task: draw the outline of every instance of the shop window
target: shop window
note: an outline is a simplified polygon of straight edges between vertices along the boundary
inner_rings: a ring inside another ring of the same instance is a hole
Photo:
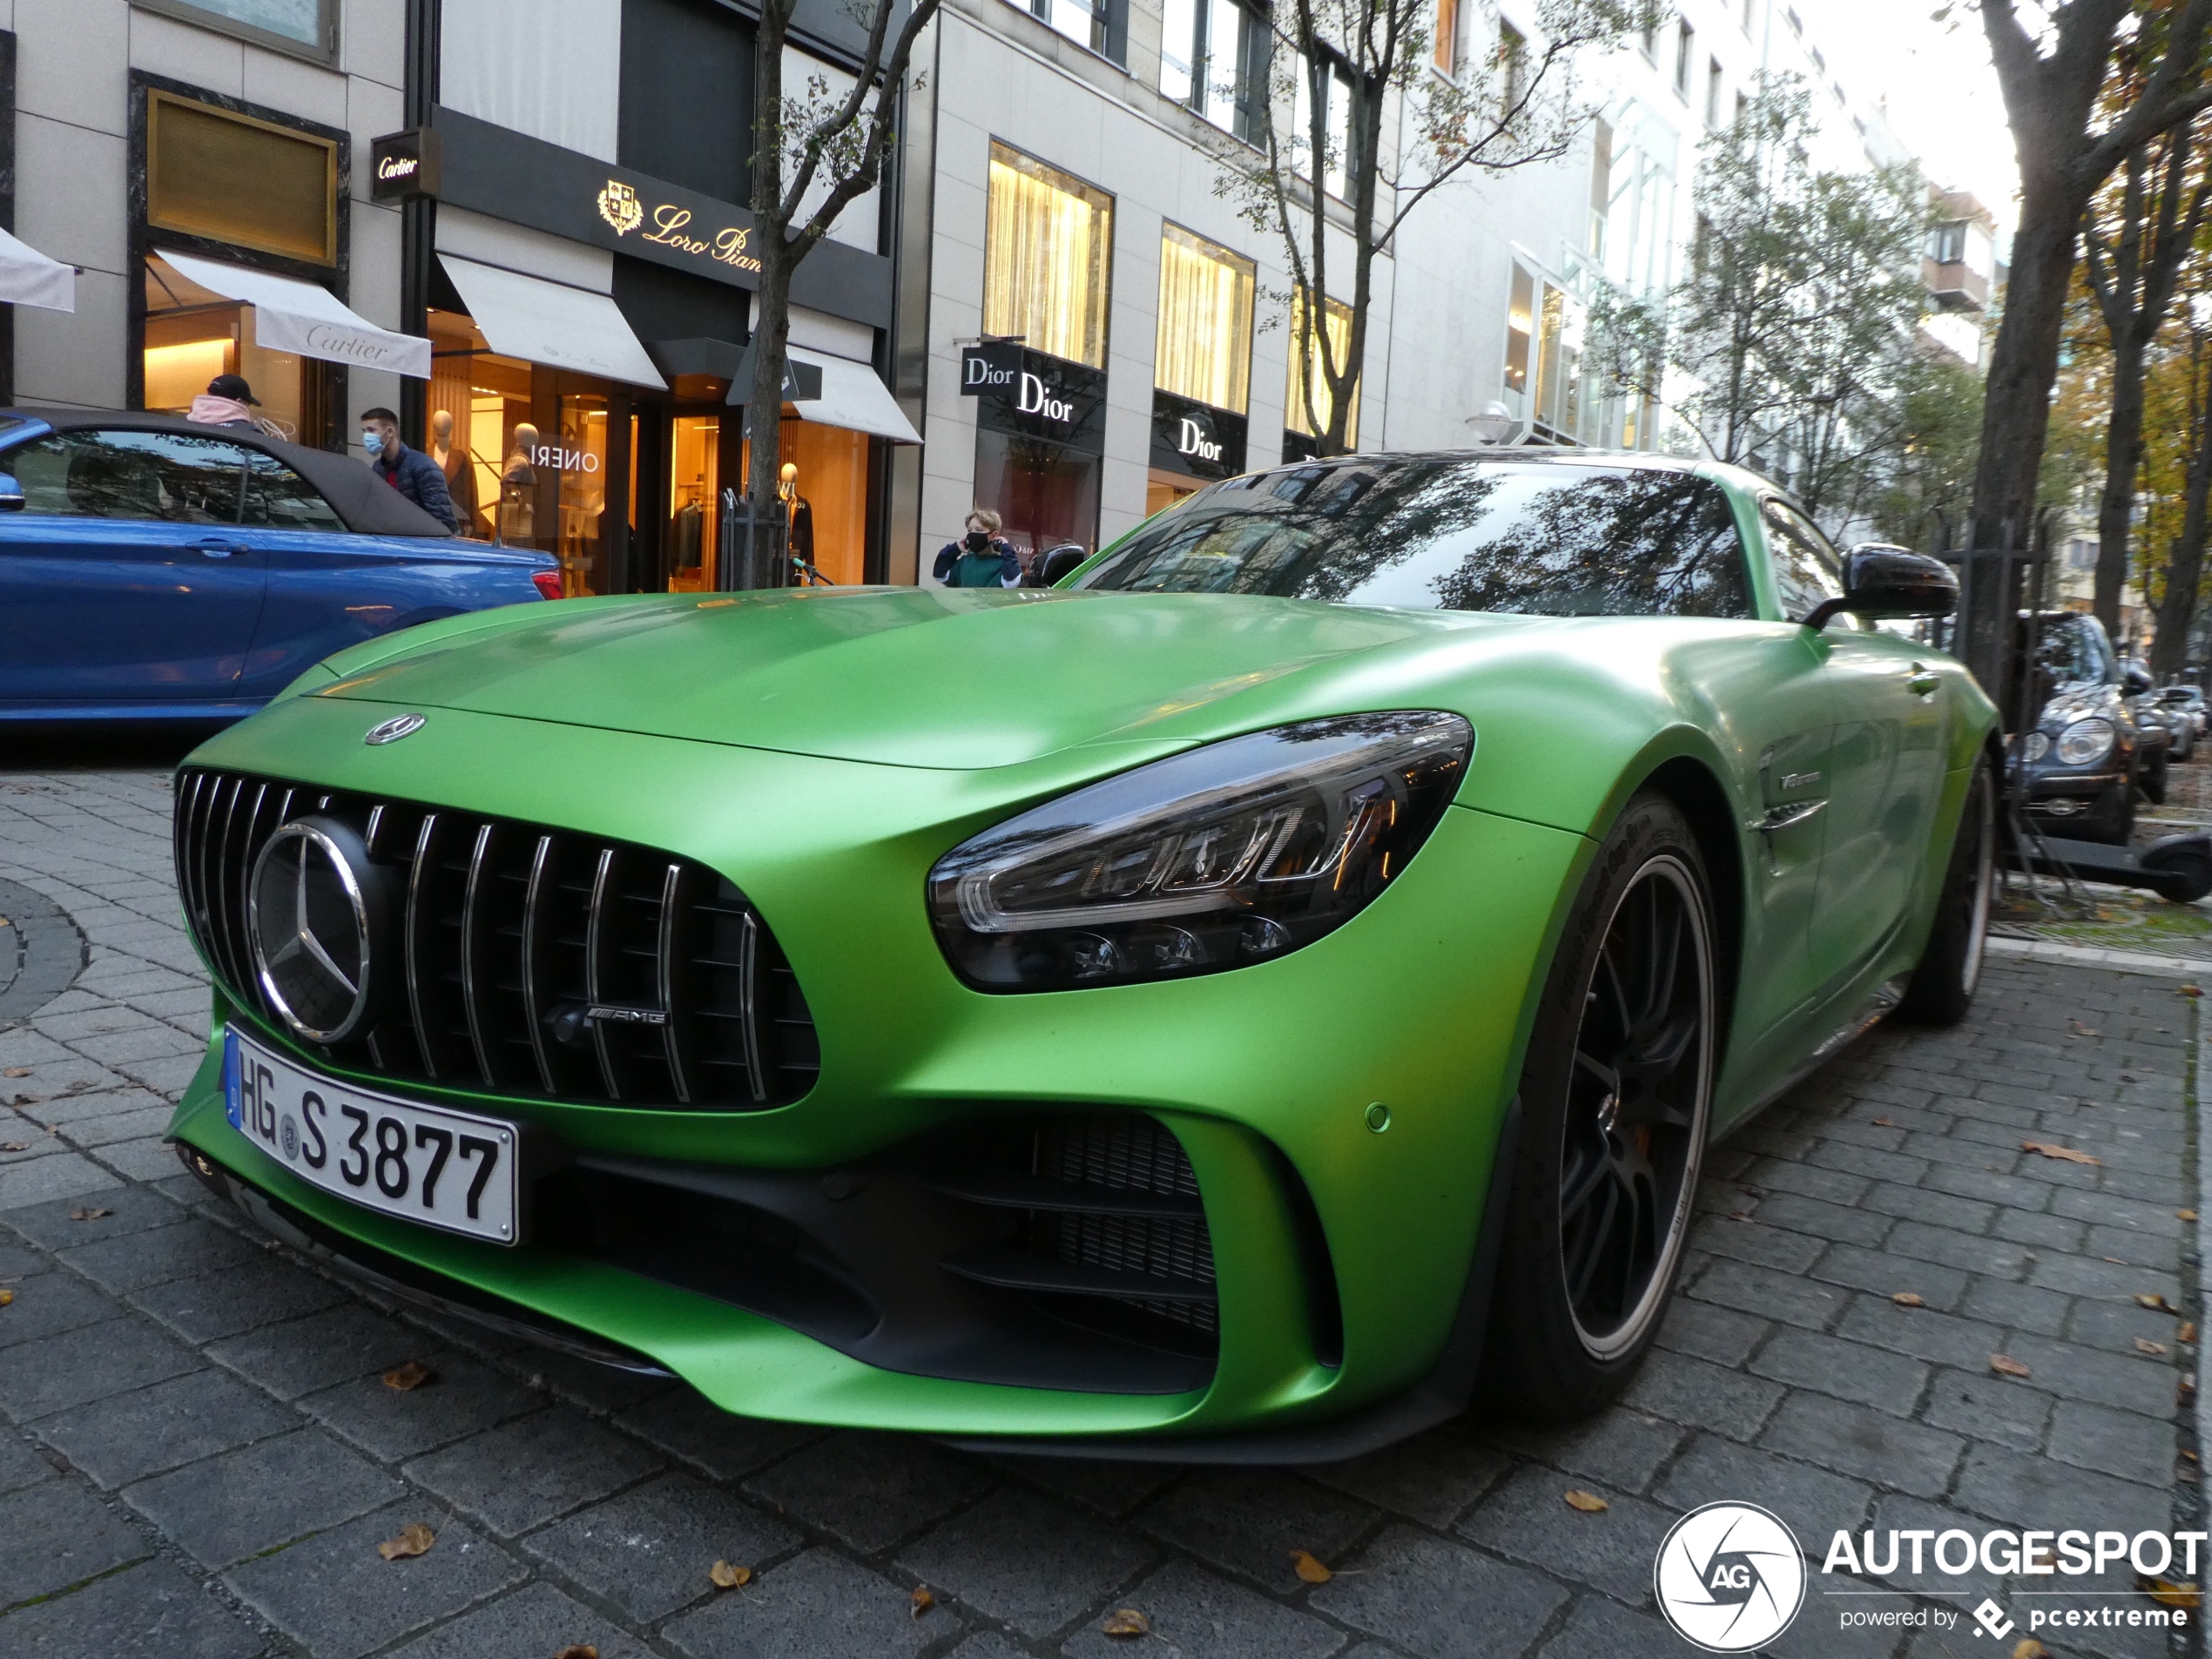
[[[1251,145],[1263,141],[1266,108],[1266,78],[1271,35],[1265,15],[1237,0],[1164,0],[1161,85],[1162,93]]]
[[[786,466],[797,469],[789,486],[793,551],[806,556],[826,579],[844,586],[863,583],[867,529],[868,437],[863,433],[787,417],[780,424],[780,451]]]
[[[154,88],[146,91],[146,222],[149,226],[327,266],[337,261],[338,140],[220,109]]]
[[[977,435],[975,501],[1000,512],[1004,522],[1002,532],[1028,561],[1037,554],[1069,543],[1090,550],[1096,546],[1102,463],[1099,457],[1051,441],[980,428]]]
[[[1306,323],[1306,301],[1303,290],[1293,291],[1291,321],[1291,367],[1286,401],[1286,427],[1291,432],[1310,438],[1318,437],[1332,417],[1332,404],[1323,368],[1322,330],[1325,330],[1329,351],[1339,368],[1344,365],[1350,343],[1352,322],[1351,308],[1332,299],[1325,300],[1320,328],[1309,328]],[[1357,447],[1359,388],[1353,386],[1345,435],[1346,445]],[[1302,355],[1310,375],[1313,408],[1322,423],[1318,429],[1308,420],[1305,379],[1299,372]]]
[[[1248,402],[1256,266],[1252,261],[1170,223],[1163,226],[1156,354],[1156,388],[1218,408],[1242,413]]]
[[[716,589],[719,500],[718,474],[720,415],[677,415],[671,420],[669,450],[670,479],[668,522],[665,535],[667,586],[669,591],[698,591]]]
[[[1105,366],[1114,199],[1087,184],[994,141],[989,163],[983,331],[993,337],[1022,339],[1029,348],[1096,368]]]
[[[168,14],[201,27],[231,34],[258,44],[327,63],[336,57],[339,0],[135,0],[135,3],[146,10]]]
[[[156,253],[146,257],[143,275],[145,302],[142,406],[149,410],[183,415],[217,374],[237,374],[247,380],[260,402],[254,412],[266,428],[286,439],[319,444],[325,440],[331,369],[318,361],[259,345],[254,310],[190,281]]]

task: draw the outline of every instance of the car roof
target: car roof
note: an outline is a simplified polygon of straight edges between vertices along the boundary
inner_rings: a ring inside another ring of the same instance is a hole
[[[275,438],[256,428],[211,427],[164,413],[13,406],[0,411],[0,445],[16,438],[15,423],[35,422],[56,431],[98,429],[171,432],[205,438],[219,436],[272,455],[307,478],[325,496],[349,530],[361,534],[449,539],[454,532],[377,477],[370,466],[349,456]]]

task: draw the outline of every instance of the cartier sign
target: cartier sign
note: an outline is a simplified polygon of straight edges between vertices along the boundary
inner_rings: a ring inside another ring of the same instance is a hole
[[[1154,394],[1150,463],[1157,468],[1207,479],[1228,477],[1245,470],[1247,417],[1157,389]]]
[[[395,202],[422,196],[435,197],[441,189],[442,156],[437,132],[430,128],[414,128],[373,139],[371,159],[371,199],[379,202]]]

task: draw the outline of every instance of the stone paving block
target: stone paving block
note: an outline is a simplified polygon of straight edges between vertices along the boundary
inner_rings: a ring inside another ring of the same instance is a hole
[[[2171,1526],[2171,1506],[2165,1493],[2049,1459],[2032,1457],[2002,1447],[1979,1442],[1970,1445],[1951,1498],[1954,1504],[2005,1527],[2019,1528],[2119,1528],[2131,1535],[2141,1530],[2162,1530]]]
[[[1814,1278],[1883,1297],[1892,1297],[1901,1291],[1919,1295],[1929,1308],[1952,1310],[1965,1295],[1968,1276],[1959,1269],[1889,1251],[1871,1251],[1851,1245],[1833,1244],[1811,1271]]]
[[[54,1479],[56,1468],[19,1431],[0,1427],[0,1494]]]
[[[1447,1425],[1352,1460],[1305,1468],[1305,1476],[1385,1510],[1440,1529],[1480,1497],[1509,1467],[1507,1459],[1488,1447],[1474,1444]]]
[[[1802,1543],[1810,1537],[1827,1538],[1834,1530],[1858,1528],[1873,1493],[1866,1484],[1802,1462],[1707,1435],[1698,1435],[1657,1484],[1652,1496],[1667,1507],[1683,1512],[1710,1502],[1726,1501],[1753,1502],[1786,1518]]]
[[[2172,1485],[2178,1447],[2172,1422],[2075,1399],[2057,1400],[2050,1422],[2046,1453],[2059,1460],[2151,1487],[2164,1487]]]
[[[1674,1421],[1747,1440],[1756,1434],[1783,1397],[1784,1390],[1776,1384],[1662,1350],[1650,1352],[1622,1399],[1622,1406]]]
[[[1930,1372],[1925,1363],[1890,1352],[1812,1332],[1785,1330],[1767,1344],[1751,1361],[1749,1368],[1757,1375],[1877,1408],[1898,1416],[1912,1416],[1921,1397]]]
[[[1823,1238],[1871,1247],[1881,1243],[1894,1225],[1892,1218],[1878,1212],[1833,1204],[1790,1192],[1777,1192],[1757,1202],[1757,1220],[1768,1225]]]
[[[635,1483],[663,1467],[659,1455],[631,1439],[610,1432],[570,1407],[559,1406],[529,1415],[410,1461],[402,1471],[408,1478],[439,1494],[455,1507],[502,1535],[517,1534]]]
[[[1139,1538],[1115,1525],[1021,1487],[1003,1488],[909,1543],[898,1553],[897,1566],[934,1589],[949,1591],[963,1604],[1034,1639],[1051,1634],[1130,1582],[1155,1559],[1155,1551]]]
[[[1873,1483],[1929,1497],[1942,1494],[1966,1443],[1958,1436],[1898,1420],[1892,1414],[1804,1393],[1786,1399],[1761,1436],[1760,1445]]]
[[[2130,1298],[2082,1298],[2072,1302],[2072,1315],[2064,1334],[2071,1342],[2100,1351],[2131,1354],[2137,1352],[2134,1344],[2139,1339],[2175,1348],[2179,1322],[2173,1314],[2141,1306]]]
[[[162,1096],[139,1087],[126,1084],[111,1089],[59,1096],[18,1109],[40,1123],[57,1125],[72,1138],[81,1138],[79,1131],[90,1125],[115,1116],[153,1110],[168,1113],[173,1109]]]
[[[1521,1654],[1569,1599],[1568,1593],[1549,1579],[1405,1526],[1393,1526],[1361,1554],[1359,1575],[1345,1575],[1314,1590],[1309,1601],[1317,1609],[1423,1659],[1501,1659]]]
[[[433,1380],[412,1391],[401,1392],[385,1386],[375,1373],[300,1397],[300,1408],[339,1434],[385,1461],[400,1461],[545,1406],[545,1396],[469,1358],[435,1349],[433,1338],[422,1337],[412,1355],[433,1372]]]
[[[810,1426],[742,1417],[722,1409],[691,1389],[681,1388],[631,1408],[615,1418],[617,1426],[647,1441],[671,1457],[716,1480],[738,1480],[778,1458],[823,1437],[824,1431]]]
[[[1836,1329],[1838,1336],[1926,1360],[1969,1369],[1986,1368],[1988,1355],[2003,1351],[2004,1332],[1999,1325],[1945,1313],[1933,1309],[1902,1307],[1885,1296],[1862,1295],[1857,1298]]]
[[[320,1659],[353,1659],[489,1600],[525,1578],[525,1570],[497,1546],[425,1501],[409,1499],[241,1565],[223,1575],[223,1583],[282,1632]],[[376,1546],[416,1522],[429,1526],[437,1536],[431,1549],[420,1557],[385,1561]],[[510,1647],[498,1659],[530,1659]]]
[[[1292,1552],[1302,1548],[1332,1566],[1338,1563],[1375,1520],[1375,1511],[1282,1469],[1227,1467],[1193,1470],[1183,1481],[1137,1514],[1135,1523],[1165,1541],[1226,1571],[1240,1575],[1285,1595],[1300,1587],[1291,1563]]]
[[[924,1648],[953,1635],[959,1628],[952,1613],[941,1604],[919,1620],[911,1616],[908,1589],[819,1547],[777,1568],[744,1591],[732,1592],[671,1622],[663,1631],[664,1642],[689,1659],[723,1659],[740,1654],[746,1659],[911,1659]]]
[[[1704,1217],[1695,1224],[1689,1239],[1692,1246],[1735,1261],[1751,1263],[1793,1274],[1801,1274],[1821,1255],[1825,1242],[1818,1238],[1764,1224],[1758,1220],[1724,1215]]]
[[[341,1522],[406,1494],[399,1482],[349,1453],[318,1430],[300,1430],[139,1482],[125,1489],[124,1499],[205,1566],[216,1569]]]
[[[121,1187],[89,1203],[71,1198],[10,1211],[1,1224],[44,1248],[59,1252],[148,1229],[174,1224],[181,1215],[177,1206],[160,1193],[141,1187]],[[72,1211],[106,1211],[106,1215],[74,1219]]]
[[[1857,1203],[1873,1183],[1865,1177],[1782,1160],[1761,1157],[1748,1167],[1740,1179],[1744,1185],[1761,1190],[1791,1192],[1842,1206]]]
[[[206,1271],[184,1278],[159,1279],[131,1292],[132,1304],[194,1343],[206,1343],[263,1325],[296,1317],[352,1299],[348,1291],[276,1252],[250,1244],[246,1254]]]
[[[2008,1354],[2032,1368],[2032,1385],[2062,1397],[2091,1401],[2169,1421],[2175,1409],[2178,1372],[2168,1359],[2113,1353],[2036,1337],[2017,1336],[2009,1342]]]
[[[1989,1204],[2029,1211],[2041,1211],[2048,1207],[2052,1190],[2044,1184],[2008,1175],[1997,1169],[1946,1164],[1936,1166],[1922,1184],[1933,1191]]]
[[[266,1653],[267,1643],[259,1631],[170,1562],[148,1561],[84,1586],[71,1594],[21,1608],[0,1620],[0,1652],[37,1659],[253,1659]]]
[[[914,1439],[846,1433],[816,1443],[748,1480],[745,1489],[785,1507],[792,1518],[823,1528],[863,1553],[877,1553],[923,1528],[987,1489],[992,1481],[981,1465]]]
[[[1540,1659],[1644,1659],[1681,1646],[1679,1639],[1657,1616],[1631,1611],[1602,1596],[1587,1596],[1577,1602],[1562,1626],[1541,1649]]]
[[[2074,1299],[2060,1292],[2001,1280],[1978,1278],[1973,1280],[1957,1311],[1968,1318],[1987,1321],[2013,1330],[2054,1337],[2062,1333],[2075,1306]]]
[[[1777,1328],[1769,1321],[1730,1309],[1676,1296],[1668,1308],[1655,1340],[1661,1347],[1731,1368],[1737,1366]]]
[[[263,1394],[218,1370],[194,1371],[146,1387],[55,1413],[40,1420],[37,1433],[100,1486],[112,1491],[137,1480],[297,1427],[297,1417]]]
[[[1848,1290],[1748,1264],[1719,1260],[1688,1285],[1693,1298],[1809,1328],[1824,1329],[1831,1325],[1851,1300]]]
[[[1999,1211],[1995,1204],[1917,1187],[1877,1183],[1865,1199],[1865,1208],[1882,1215],[1945,1227],[1968,1233],[1978,1233],[1988,1228]]]
[[[381,1372],[416,1357],[425,1345],[422,1334],[359,1303],[347,1303],[304,1318],[263,1326],[207,1345],[206,1355],[246,1377],[277,1397],[288,1399],[336,1383]]]
[[[1127,1516],[1181,1474],[1177,1466],[1166,1463],[1082,1459],[1058,1459],[1010,1454],[992,1460],[998,1472],[1117,1520]],[[1322,1471],[1308,1471],[1318,1478]],[[1426,1435],[1418,1443],[1428,1444]]]
[[[1516,1472],[1455,1529],[1461,1536],[1493,1552],[1595,1588],[1623,1601],[1640,1602],[1649,1595],[1658,1547],[1676,1517],[1672,1512],[1607,1487],[1595,1490],[1611,1507],[1599,1513],[1584,1513],[1569,1505],[1563,1496],[1572,1483],[1552,1470],[1529,1467]]]
[[[98,1240],[62,1251],[60,1259],[111,1293],[123,1294],[171,1279],[234,1268],[265,1258],[266,1251],[236,1233],[172,1207],[172,1225],[138,1231]]]
[[[1501,1425],[1489,1432],[1493,1441],[1523,1456],[1626,1492],[1641,1493],[1685,1440],[1685,1430],[1676,1424],[1630,1409],[1616,1408],[1578,1424],[1558,1426]]]
[[[117,1316],[122,1311],[97,1288],[71,1275],[61,1272],[45,1272],[26,1278],[14,1288],[14,1301],[0,1314],[0,1352]],[[0,1386],[0,1399],[5,1398],[4,1386]]]
[[[529,1659],[556,1655],[578,1646],[595,1648],[598,1659],[652,1659],[648,1647],[552,1586],[543,1582],[529,1584],[395,1649],[391,1659],[496,1659],[510,1654]]]
[[[657,1400],[694,1392],[670,1378],[644,1375],[558,1352],[537,1350],[529,1355],[529,1384],[597,1416],[610,1417],[632,1409],[649,1409]]]
[[[2157,1269],[2170,1275],[2178,1271],[2182,1246],[2179,1239],[2138,1233],[2125,1229],[2107,1227],[2090,1227],[2083,1245],[2084,1252],[2108,1264],[2114,1262]]]
[[[1882,1248],[1895,1254],[2005,1280],[2016,1280],[2023,1276],[2035,1252],[2027,1245],[2002,1238],[1990,1238],[1912,1221],[1899,1221]]]
[[[0,1581],[0,1608],[49,1595],[153,1554],[152,1541],[116,1511],[70,1482],[57,1481],[30,1485],[0,1498],[0,1560],[7,1568]],[[0,1623],[0,1638],[8,1635],[8,1626]]]
[[[1930,1426],[2032,1453],[2040,1447],[2051,1415],[2052,1399],[2034,1390],[2019,1387],[2010,1379],[1988,1374],[1945,1368],[1937,1372],[1921,1417]]]
[[[141,1182],[159,1179],[178,1167],[174,1148],[156,1136],[101,1146],[97,1154],[99,1161],[130,1180]]]
[[[1327,1659],[1345,1646],[1344,1634],[1312,1615],[1282,1606],[1185,1561],[1169,1563],[1114,1601],[1144,1614],[1153,1636],[1188,1659]],[[1061,1651],[1070,1659],[1117,1659],[1130,1651],[1130,1641],[1105,1636],[1095,1621],[1065,1642]],[[966,1644],[957,1652],[965,1659],[970,1649]]]
[[[141,1320],[122,1318],[84,1325],[5,1350],[6,1360],[0,1364],[0,1407],[23,1421],[146,1385],[202,1366],[197,1355]]]
[[[122,1184],[117,1177],[79,1152],[61,1151],[0,1166],[0,1212],[105,1192]]]
[[[706,1572],[718,1559],[759,1572],[773,1559],[797,1549],[803,1541],[798,1533],[733,1496],[681,1474],[669,1474],[592,1507],[523,1539],[521,1548],[639,1622],[650,1624],[689,1604],[714,1595]]]

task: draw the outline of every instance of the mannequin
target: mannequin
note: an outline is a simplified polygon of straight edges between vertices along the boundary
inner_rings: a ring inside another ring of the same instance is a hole
[[[464,524],[473,525],[476,511],[476,482],[472,458],[466,446],[454,443],[455,420],[451,411],[435,410],[431,418],[431,442],[428,453],[443,472],[456,514]]]
[[[512,445],[502,470],[499,519],[500,541],[506,543],[529,545],[534,542],[536,476],[531,456],[538,446],[539,435],[536,427],[529,422],[518,422],[513,431]]]
[[[779,494],[789,514],[789,551],[811,567],[814,557],[814,538],[811,505],[799,494],[796,482],[799,469],[795,462],[786,462],[780,468]]]

